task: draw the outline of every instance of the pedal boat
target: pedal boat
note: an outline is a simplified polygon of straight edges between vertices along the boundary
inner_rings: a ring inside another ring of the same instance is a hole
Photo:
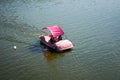
[[[62,51],[70,49],[74,48],[73,47],[73,45],[71,41],[66,39],[62,39],[54,42],[53,44],[51,41],[52,36],[53,37],[56,38],[60,36],[63,36],[64,35],[64,31],[62,30],[60,26],[56,25],[52,26],[42,28],[42,30],[47,30],[51,33],[49,34],[44,36],[43,34],[40,38],[40,42],[47,46],[48,47],[56,51]]]

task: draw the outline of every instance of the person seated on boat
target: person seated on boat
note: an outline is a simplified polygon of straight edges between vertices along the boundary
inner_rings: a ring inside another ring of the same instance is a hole
[[[50,42],[53,44],[56,42],[53,36],[51,35],[49,35],[50,39]]]
[[[61,36],[54,37],[54,40],[57,42],[61,40],[62,40],[62,36],[60,35]]]
[[[61,34],[58,38],[58,40],[62,40],[62,37]]]
[[[51,37],[50,42],[53,44],[56,42],[54,38],[55,37]]]
[[[51,37],[50,41],[53,45],[55,42],[61,41],[59,40],[62,40],[62,36],[61,35],[56,37],[53,37],[52,35],[48,35]]]

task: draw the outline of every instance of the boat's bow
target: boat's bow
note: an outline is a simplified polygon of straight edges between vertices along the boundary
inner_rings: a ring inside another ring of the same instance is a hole
[[[57,45],[57,50],[62,51],[63,50],[72,49],[73,47],[73,45],[71,41],[67,40],[60,40],[60,41],[55,43],[56,47]]]

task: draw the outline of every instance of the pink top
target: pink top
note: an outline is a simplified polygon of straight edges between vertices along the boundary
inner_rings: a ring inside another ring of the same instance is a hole
[[[63,30],[59,27],[61,26],[55,25],[54,26],[44,27],[43,30],[46,29],[50,31],[54,38],[55,37],[56,37],[64,34]]]

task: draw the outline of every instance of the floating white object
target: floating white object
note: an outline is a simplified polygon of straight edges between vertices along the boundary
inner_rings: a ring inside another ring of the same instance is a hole
[[[15,46],[12,48],[16,49],[18,47]]]

